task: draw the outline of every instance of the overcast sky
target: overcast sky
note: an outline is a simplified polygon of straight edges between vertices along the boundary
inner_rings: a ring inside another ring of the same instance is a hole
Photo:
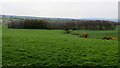
[[[46,17],[64,17],[81,18],[118,18],[118,0],[0,0],[1,2],[0,7],[1,5],[0,12],[2,9],[2,14],[19,15],[35,16]]]

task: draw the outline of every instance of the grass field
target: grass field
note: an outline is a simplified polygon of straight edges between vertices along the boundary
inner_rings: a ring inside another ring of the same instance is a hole
[[[2,65],[2,25],[0,23],[0,68]]]
[[[71,34],[74,35],[78,35],[79,36],[83,34],[84,33],[88,33],[89,37],[88,35],[88,38],[101,39],[104,37],[113,37],[117,39],[118,39],[118,30],[75,30],[77,31],[72,31]]]
[[[78,31],[74,31],[70,34],[64,34],[64,31],[62,30],[47,30],[21,29],[3,29],[3,57],[3,66],[32,66],[30,65],[41,66],[62,66],[83,65],[94,66],[98,65],[105,66],[113,66],[117,65],[118,61],[118,41],[116,40],[102,40],[101,38],[105,36],[108,36],[117,37],[117,30],[105,31],[84,31],[86,30]],[[89,37],[85,39],[86,38],[80,38],[80,37],[76,35],[72,35],[72,33],[85,33],[83,32],[87,32],[89,33]],[[96,39],[97,38],[99,39]]]

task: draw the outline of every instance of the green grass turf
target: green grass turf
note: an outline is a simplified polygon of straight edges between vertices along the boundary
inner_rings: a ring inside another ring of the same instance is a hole
[[[86,30],[80,31],[73,31],[76,32],[82,33],[87,32],[89,33],[89,38],[85,39],[86,38],[81,38],[78,36],[70,34],[64,34],[64,31],[62,30],[48,30],[22,29],[3,29],[3,57],[3,66],[29,66],[33,65],[37,66],[41,65],[40,66],[48,65],[46,66],[62,66],[83,65],[87,65],[94,66],[98,65],[105,66],[113,66],[117,65],[118,61],[118,41],[116,40],[109,40],[95,39],[97,38],[101,38],[105,35],[113,36],[117,37],[117,32],[116,30],[108,31],[84,31]]]
[[[0,23],[0,68],[2,65],[2,25]]]

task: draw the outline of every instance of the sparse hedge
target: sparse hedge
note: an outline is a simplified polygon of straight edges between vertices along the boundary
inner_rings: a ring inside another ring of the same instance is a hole
[[[115,29],[115,23],[111,21],[97,20],[77,20],[66,22],[61,23],[59,22],[51,22],[43,20],[35,19],[28,19],[24,20],[14,20],[8,23],[8,28],[12,28],[25,29],[57,29],[72,30],[111,30]]]

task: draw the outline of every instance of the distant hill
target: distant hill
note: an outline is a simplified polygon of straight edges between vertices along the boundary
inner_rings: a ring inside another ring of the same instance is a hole
[[[107,20],[115,22],[118,22],[118,19],[110,19],[98,18],[80,18],[80,20]]]
[[[16,18],[21,19],[34,19],[38,17],[25,16],[21,16],[11,15],[0,15],[0,17],[5,18],[14,18],[18,19]]]
[[[2,16],[2,18],[15,19],[35,19],[48,20],[51,22],[54,22],[60,20],[58,21],[64,22],[62,21],[66,22],[65,21],[78,20],[107,20],[115,22],[118,22],[118,19],[111,19],[97,18],[54,18],[46,17],[42,17],[28,16],[24,16],[10,15],[0,15],[0,19]]]

